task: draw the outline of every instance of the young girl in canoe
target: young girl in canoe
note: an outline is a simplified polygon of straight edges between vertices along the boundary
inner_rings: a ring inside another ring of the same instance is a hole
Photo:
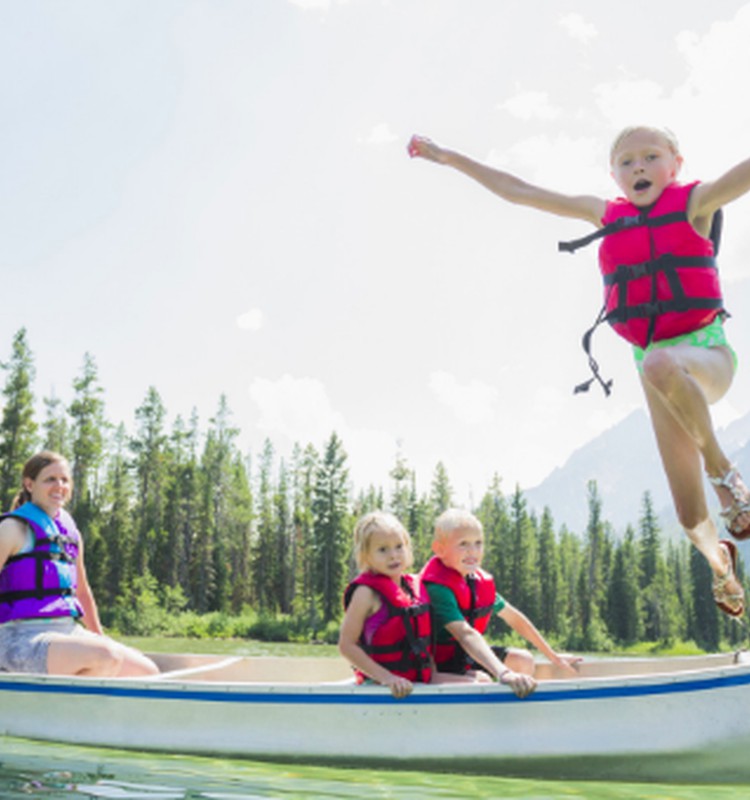
[[[347,587],[344,597],[345,613],[340,632],[339,650],[354,665],[358,683],[368,678],[388,687],[395,698],[405,697],[412,691],[414,682],[430,682],[433,670],[432,659],[429,599],[417,576],[406,573],[413,561],[409,534],[397,518],[391,514],[376,511],[363,516],[357,523],[354,534],[354,554],[360,573]]]
[[[610,152],[611,174],[624,196],[610,202],[593,196],[567,195],[541,188],[416,136],[409,143],[409,154],[457,169],[507,201],[562,216],[578,218],[591,223],[598,231],[582,240],[561,245],[561,249],[571,251],[601,236],[599,259],[605,286],[605,308],[600,316],[634,346],[635,358],[659,449],[679,520],[690,540],[705,557],[713,573],[713,593],[717,607],[735,618],[744,613],[744,591],[736,575],[737,548],[732,541],[720,539],[708,512],[702,476],[704,469],[717,492],[729,534],[740,540],[750,536],[750,491],[717,442],[708,406],[724,397],[733,379],[737,359],[723,332],[724,313],[710,234],[715,216],[722,206],[750,191],[750,159],[742,162],[713,181],[683,185],[676,181],[683,161],[675,137],[668,131],[646,126],[625,128],[616,138]],[[595,361],[590,360],[595,377],[608,390],[598,374]]]
[[[110,639],[103,634],[95,601],[86,576],[83,554],[83,540],[73,519],[63,508],[73,488],[68,462],[58,453],[44,451],[29,459],[23,470],[21,489],[14,501],[10,512],[0,517],[0,670],[82,676],[143,676],[158,673],[158,667],[143,654]]]

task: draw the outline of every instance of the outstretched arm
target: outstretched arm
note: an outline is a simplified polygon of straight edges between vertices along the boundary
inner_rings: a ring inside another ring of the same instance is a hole
[[[750,191],[750,158],[733,167],[717,179],[699,184],[692,193],[690,202],[689,217],[692,224],[697,228],[699,223],[702,218],[710,219],[716,210]]]
[[[592,196],[571,196],[547,190],[529,183],[511,174],[480,163],[460,153],[439,146],[425,137],[415,136],[409,141],[408,150],[411,157],[419,157],[449,166],[470,177],[506,201],[562,216],[578,218],[590,222],[597,227],[601,227],[601,219],[605,210],[605,201]]]
[[[505,606],[498,614],[506,623],[535,647],[554,665],[562,667],[572,674],[575,670],[575,665],[580,662],[582,658],[557,653],[549,644],[541,633],[525,614],[506,602]]]

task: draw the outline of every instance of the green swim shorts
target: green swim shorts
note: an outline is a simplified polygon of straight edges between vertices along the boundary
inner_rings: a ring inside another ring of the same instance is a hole
[[[727,340],[723,325],[723,318],[720,314],[708,325],[704,327],[683,335],[650,343],[645,349],[634,345],[633,350],[637,369],[639,373],[643,373],[643,361],[646,354],[654,349],[678,345],[683,343],[696,347],[708,348],[722,346],[728,347],[736,370],[738,361],[736,353]]]

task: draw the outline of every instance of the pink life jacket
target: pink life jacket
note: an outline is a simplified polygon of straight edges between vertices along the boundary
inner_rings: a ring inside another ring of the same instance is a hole
[[[361,585],[368,586],[380,596],[389,613],[384,623],[377,628],[369,642],[360,639],[359,645],[375,661],[393,673],[412,681],[429,682],[431,678],[430,658],[431,652],[431,623],[428,596],[418,577],[413,575],[403,575],[400,586],[386,576],[369,572],[361,573],[345,590],[343,606],[348,607],[354,590]],[[359,683],[368,677],[355,670]]]

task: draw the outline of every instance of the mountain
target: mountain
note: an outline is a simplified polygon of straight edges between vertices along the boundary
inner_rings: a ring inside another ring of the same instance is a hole
[[[573,532],[584,533],[588,518],[588,482],[595,479],[602,504],[602,515],[620,535],[629,523],[637,528],[644,492],[650,492],[663,532],[668,535],[681,535],[648,416],[640,409],[574,452],[563,466],[555,469],[540,485],[523,491],[529,507],[540,514],[545,506],[550,508],[557,528],[564,524]],[[750,477],[750,412],[716,433],[723,448],[744,475]],[[718,504],[715,495],[707,484],[710,511],[718,513]]]

